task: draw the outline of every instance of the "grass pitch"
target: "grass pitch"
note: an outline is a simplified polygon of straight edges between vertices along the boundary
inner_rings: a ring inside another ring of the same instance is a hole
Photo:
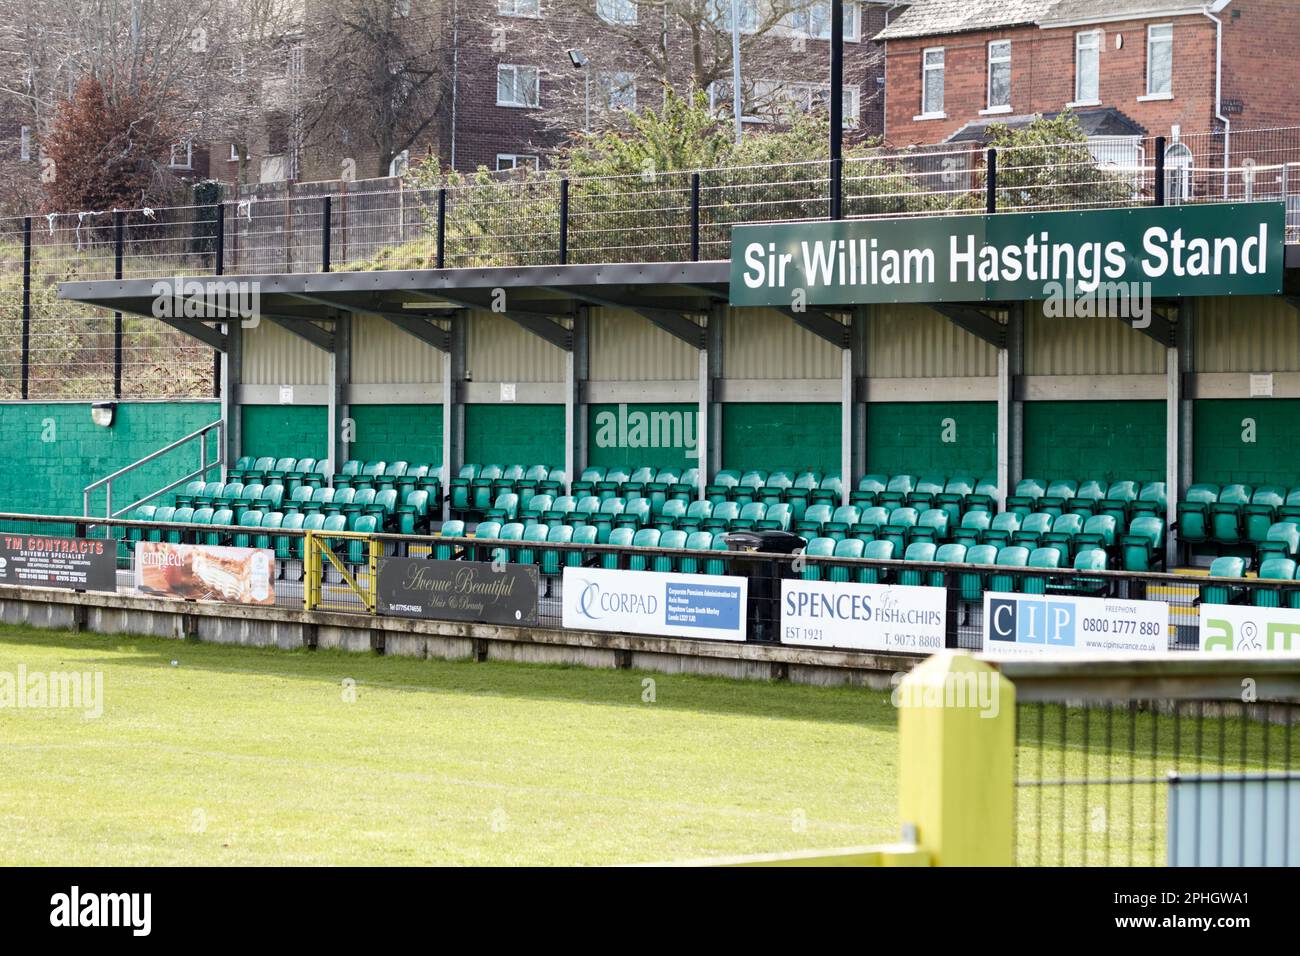
[[[831,847],[893,840],[897,837],[895,713],[886,693],[574,668],[426,661],[329,652],[293,652],[0,627],[0,672],[102,671],[104,711],[97,719],[69,709],[0,709],[0,865],[333,864],[611,864]]]

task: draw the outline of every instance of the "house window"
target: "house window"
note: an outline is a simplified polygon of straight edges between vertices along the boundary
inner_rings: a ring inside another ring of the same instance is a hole
[[[394,0],[394,13],[401,18],[405,18],[410,16],[411,8],[411,4],[410,0]]]
[[[730,81],[719,80],[711,82],[708,88],[709,108],[714,116],[730,118],[733,114],[733,88]],[[754,86],[746,84],[741,89],[741,104],[742,120],[750,122],[764,122],[766,117],[759,115],[755,102],[756,91]]]
[[[20,129],[20,162],[30,162],[32,158],[31,151],[31,127],[27,125],[23,125]]]
[[[538,107],[540,102],[540,74],[538,67],[502,64],[497,67],[497,105],[517,107]]]
[[[172,144],[168,164],[171,169],[192,169],[192,142],[187,139]]]
[[[1080,104],[1091,104],[1099,102],[1099,79],[1100,31],[1089,31],[1076,34],[1076,72],[1075,103]]]
[[[731,13],[732,5],[731,0],[709,0],[709,19],[719,31],[730,33],[732,29]],[[740,33],[756,33],[758,26],[758,0],[740,0]]]
[[[537,18],[541,17],[540,8],[540,0],[497,0],[498,13],[503,16],[514,17],[526,17]]]
[[[1149,26],[1147,36],[1147,87],[1146,91],[1148,96],[1168,96],[1172,94],[1172,24]]]
[[[233,162],[238,162],[240,159],[239,147],[237,143],[231,142],[229,148],[228,161]]]
[[[530,168],[535,171],[539,170],[540,166],[538,155],[516,154],[496,154],[496,167],[498,171]]]
[[[931,48],[923,51],[922,106],[922,114],[927,116],[942,115],[944,108],[944,67],[945,53],[943,48]]]
[[[987,105],[989,109],[1009,108],[1011,101],[1011,40],[999,40],[988,43],[988,100]]]
[[[806,113],[830,110],[830,88],[828,84],[822,84],[760,80],[755,84],[754,95],[756,109],[771,118],[779,118],[790,109]],[[842,117],[846,127],[857,126],[859,114],[859,89],[855,86],[843,86]]]
[[[601,73],[598,78],[599,89],[602,105],[609,109],[623,109],[631,111],[636,110],[636,75],[630,72]]]
[[[606,22],[613,24],[636,24],[638,18],[637,3],[633,0],[597,0],[596,7],[597,15]]]
[[[814,2],[791,13],[788,19],[789,29],[816,39],[829,40],[831,31],[831,6],[829,2]],[[860,9],[859,4],[846,2],[843,7],[844,27],[844,41],[849,42],[859,42]]]

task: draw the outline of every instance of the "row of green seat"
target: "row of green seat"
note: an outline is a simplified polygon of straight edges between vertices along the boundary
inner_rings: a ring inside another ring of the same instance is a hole
[[[725,559],[654,553],[655,549],[720,552],[729,550],[721,534],[625,527],[613,529],[605,540],[599,540],[595,525],[578,526],[533,524],[526,526],[520,522],[484,521],[474,528],[472,545],[458,545],[448,540],[438,540],[431,556],[440,560],[462,557],[476,560],[538,565],[543,574],[559,575],[565,566],[579,566],[585,562],[580,550],[545,549],[544,544],[601,544],[629,548],[643,548],[647,553],[621,556],[616,553],[602,553],[591,560],[598,566],[613,569],[621,566],[631,570],[676,571],[684,573],[726,574],[728,563]],[[458,519],[445,522],[440,532],[441,539],[466,537],[464,522]]]
[[[1108,568],[1108,556],[1102,548],[1084,548],[1069,561],[1061,548],[1051,544],[1031,549],[1021,545],[998,546],[991,544],[969,546],[958,543],[913,542],[900,554],[893,541],[881,539],[868,542],[852,538],[842,539],[814,538],[805,551],[811,557],[937,563],[978,566],[982,568],[1023,568],[1047,570],[1071,568],[1077,571],[1102,571]],[[985,590],[1042,594],[1057,591],[1077,593],[1102,593],[1106,587],[1104,579],[1074,579],[1069,582],[1054,582],[1044,575],[1018,575],[990,570],[970,571],[955,571],[957,587],[962,601],[981,602]],[[807,561],[802,572],[804,580],[825,580],[839,582],[878,583],[887,582],[917,586],[945,586],[945,571],[933,570],[825,564]]]
[[[313,514],[247,511],[237,520],[230,509],[151,507],[142,505],[131,514],[133,520],[164,522],[192,526],[188,528],[127,528],[124,538],[125,542],[148,541],[273,549],[278,560],[300,560],[304,557],[302,536],[277,534],[282,531],[354,532],[360,534],[374,534],[383,530],[380,517],[373,514]],[[330,546],[350,563],[360,565],[368,560],[367,541],[361,537],[330,541]]]
[[[453,515],[481,514],[493,507],[493,502],[505,494],[515,494],[526,504],[531,495],[540,493],[554,496],[562,494],[567,480],[567,475],[563,468],[540,464],[534,465],[515,464],[511,465],[469,463],[462,466],[450,482],[450,505]]]
[[[328,461],[311,458],[243,456],[227,471],[226,482],[283,486],[289,495],[300,486],[319,487],[330,485],[339,488],[349,487],[399,490],[404,495],[411,490],[426,490],[435,502],[440,500],[442,481],[442,466],[421,463],[349,460],[344,463],[336,474],[330,475]]]
[[[1225,604],[1248,603],[1261,607],[1283,607],[1300,610],[1300,587],[1286,589],[1274,587],[1220,584],[1201,585],[1200,600],[1206,604]],[[1292,557],[1268,556],[1259,565],[1258,582],[1270,581],[1283,582],[1300,581],[1300,564]],[[1246,573],[1246,560],[1240,556],[1219,556],[1212,562],[1209,573],[1210,578],[1244,578]]]
[[[1266,546],[1279,523],[1300,524],[1300,487],[1287,490],[1284,486],[1267,485],[1256,488],[1243,484],[1218,485],[1198,482],[1189,488],[1186,497],[1177,504],[1179,543],[1186,548],[1208,545],[1218,548],[1243,546],[1254,549],[1262,554],[1272,550],[1272,546]]]
[[[232,503],[220,502],[214,505],[185,506],[139,506],[130,513],[129,519],[143,521],[238,525],[266,520],[269,515],[343,517],[349,529],[362,516],[374,517],[376,530],[409,534],[426,533],[433,518],[428,491],[412,491],[400,502],[394,490],[310,488],[303,485],[289,502],[277,502],[274,508],[266,499],[252,500],[240,499]]]

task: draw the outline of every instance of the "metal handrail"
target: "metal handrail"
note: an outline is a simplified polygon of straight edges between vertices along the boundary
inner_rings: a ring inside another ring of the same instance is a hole
[[[101,486],[106,486],[106,518],[112,519],[185,483],[205,475],[214,467],[224,466],[224,455],[222,443],[218,440],[215,459],[209,462],[207,434],[214,430],[221,431],[224,421],[219,419],[142,457],[118,470],[83,487],[83,517],[90,517],[90,494]],[[112,507],[112,482],[124,475],[195,439],[200,437],[200,468],[115,512]]]

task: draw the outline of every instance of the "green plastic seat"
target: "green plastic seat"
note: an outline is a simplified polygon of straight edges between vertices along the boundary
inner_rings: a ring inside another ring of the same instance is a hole
[[[826,537],[814,537],[804,548],[805,555],[819,557],[833,557],[838,542],[834,539]],[[822,580],[826,567],[819,563],[805,562],[801,577],[805,580]],[[861,556],[860,549],[857,556]]]
[[[626,501],[622,513],[616,517],[613,523],[617,526],[627,526],[636,528],[645,527],[651,523],[651,500],[643,497]]]
[[[864,559],[883,561],[893,560],[896,552],[893,542],[888,540],[875,540],[865,543],[862,555]],[[884,569],[872,567],[860,569],[857,580],[861,583],[880,583],[886,577],[888,572]]]
[[[738,518],[740,514],[740,505],[734,501],[722,501],[714,504],[711,517],[702,522],[701,528],[712,532],[716,535],[729,529],[731,522]]]
[[[274,546],[277,559],[285,561],[301,556],[302,544],[302,539],[295,535],[283,534],[275,537]],[[282,531],[291,532],[301,530],[304,516],[300,513],[287,514],[277,513],[282,515],[279,527]],[[263,519],[264,528],[270,515]]]
[[[1152,516],[1140,516],[1134,518],[1127,532],[1120,536],[1121,564],[1124,570],[1139,572],[1153,570],[1162,563],[1162,549],[1165,526],[1163,519]]]
[[[703,531],[694,531],[687,534],[685,549],[693,551],[708,551],[712,548],[713,538],[712,533]],[[704,565],[703,559],[693,557],[684,557],[679,560],[679,569],[682,573],[695,574],[702,573]],[[708,502],[696,502],[699,503],[708,504]]]
[[[743,506],[738,517],[731,522],[730,530],[742,530],[755,528],[758,522],[765,519],[767,507],[762,501],[753,501]]]
[[[1217,583],[1200,586],[1200,604],[1235,604],[1246,591],[1240,586]],[[1212,562],[1209,573],[1210,578],[1242,578],[1245,574],[1246,563],[1244,558],[1237,556],[1219,556]]]
[[[1045,569],[1056,569],[1062,566],[1063,555],[1061,549],[1050,544],[1034,549],[1030,554],[1027,566],[1032,568]],[[1046,593],[1050,579],[1042,576],[1026,576],[1022,581],[1022,589],[1024,593],[1042,594]]]
[[[756,522],[755,528],[760,529],[788,531],[793,517],[792,505],[787,502],[778,502],[767,506],[765,516]]]
[[[542,574],[550,576],[561,575],[565,566],[578,566],[581,562],[581,552],[548,548],[542,550],[540,557],[540,569]],[[551,527],[539,524],[531,526],[545,531],[545,541],[549,543],[569,543],[573,541],[575,529],[570,526],[558,525]],[[585,525],[582,530],[594,533],[594,528]],[[531,529],[526,527],[525,536]]]
[[[908,545],[903,558],[906,562],[934,562],[937,546],[929,541],[918,541]],[[899,584],[911,586],[923,586],[926,582],[927,574],[918,569],[901,569],[899,573]]]
[[[1300,547],[1300,526],[1294,521],[1279,521],[1270,526],[1264,540],[1257,545],[1257,554],[1261,560],[1268,557],[1296,558]]]
[[[959,593],[962,600],[969,602],[982,602],[987,572],[976,571],[968,572],[963,571],[958,576]],[[977,566],[995,566],[999,548],[992,545],[982,544],[967,548],[965,564]]]
[[[856,506],[850,504],[836,507],[832,513],[830,520],[823,523],[821,533],[825,536],[839,539],[845,537],[852,526],[859,523],[861,516],[861,510]]]
[[[644,528],[635,532],[631,545],[636,548],[655,548],[659,546],[662,533],[656,528]],[[650,558],[642,554],[633,554],[628,557],[628,569],[633,570],[648,570]]]
[[[686,547],[687,533],[678,529],[666,532],[662,532],[659,541],[659,548],[680,550]],[[651,564],[651,570],[662,572],[669,572],[673,571],[677,560],[676,556],[668,555],[659,555],[654,558]]]
[[[803,518],[796,523],[794,532],[807,537],[820,537],[823,527],[833,519],[834,509],[830,504],[810,504],[806,509]],[[715,508],[715,517],[718,512]]]
[[[955,529],[952,535],[953,542],[970,547],[980,544],[991,523],[993,515],[988,511],[967,511],[962,515],[960,526]]]
[[[550,533],[554,529],[542,524],[534,524],[523,527],[521,540],[528,544],[543,543],[547,541]],[[514,561],[520,564],[541,564],[541,553],[538,549],[531,547],[524,547],[515,552]],[[559,526],[568,528],[570,539],[572,532],[572,528],[568,526]]]
[[[610,546],[625,547],[633,547],[635,535],[639,533],[637,530],[627,527],[612,529],[608,543]],[[607,569],[618,569],[620,561],[620,555],[616,553],[604,553],[600,555],[601,566]],[[594,535],[595,530],[594,526],[586,526]]]
[[[948,531],[950,519],[950,515],[947,510],[939,508],[931,508],[921,513],[918,517],[916,525],[912,530],[911,541],[927,541],[936,545],[943,543],[948,539]]]
[[[1256,587],[1253,591],[1253,605],[1261,607],[1300,607],[1300,590],[1294,589],[1285,590],[1262,587]],[[1258,576],[1260,580],[1276,580],[1295,582],[1297,562],[1287,557],[1269,557],[1260,564]]]
[[[240,528],[258,528],[262,527],[263,512],[248,510],[239,518],[237,523]],[[253,547],[253,538],[250,532],[241,531],[235,534],[232,542],[235,547]]]
[[[497,496],[491,508],[484,511],[484,519],[489,520],[499,520],[505,522],[513,522],[519,518],[519,508],[518,495],[513,492],[503,492]]]
[[[688,515],[689,507],[687,503],[679,499],[665,500],[662,511],[657,515],[653,516],[652,521],[653,526],[662,531],[672,530]]]
[[[1028,566],[1030,551],[1026,546],[1012,545],[1000,549],[994,564],[999,567],[1023,568]],[[989,588],[996,592],[1007,593],[1015,591],[1016,587],[1017,576],[996,573],[990,576]]]
[[[829,539],[823,538],[817,540],[834,540],[833,558],[859,559],[865,554],[866,542],[856,538]],[[850,582],[859,570],[851,566],[839,565],[830,565],[826,570],[826,580],[834,582]]]

